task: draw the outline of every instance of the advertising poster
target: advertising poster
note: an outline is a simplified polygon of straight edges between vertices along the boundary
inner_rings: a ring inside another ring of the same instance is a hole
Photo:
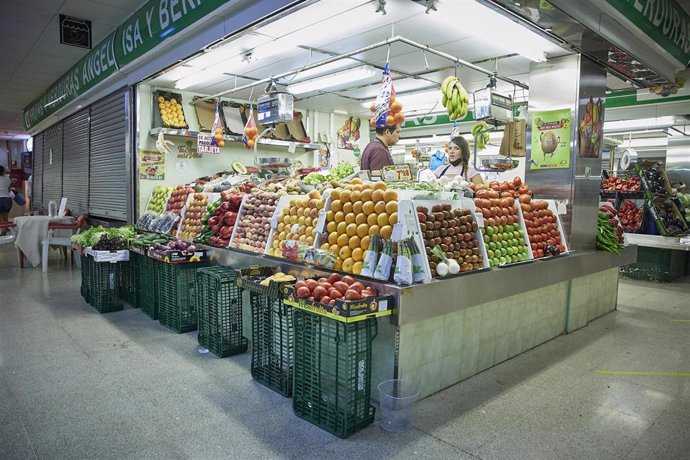
[[[561,110],[541,111],[533,112],[532,117],[531,170],[570,168],[570,153],[571,109],[559,109]]]
[[[361,119],[357,117],[349,116],[345,121],[342,127],[337,132],[337,149],[354,150],[360,137],[360,133]]]
[[[596,102],[591,97],[589,101],[585,106],[582,117],[578,125],[579,131],[579,158],[599,158],[601,149],[601,141],[603,137],[603,119],[604,103],[600,97]]]
[[[143,180],[165,180],[165,156],[157,152],[140,150],[139,155],[139,178]]]

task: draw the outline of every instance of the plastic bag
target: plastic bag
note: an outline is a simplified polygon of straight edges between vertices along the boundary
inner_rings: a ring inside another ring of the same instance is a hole
[[[381,237],[378,233],[374,233],[371,238],[368,249],[365,252],[363,256],[364,261],[363,262],[361,273],[362,276],[373,277],[378,262],[380,247],[380,241]]]
[[[370,126],[373,128],[382,128],[403,123],[405,119],[402,109],[402,104],[396,99],[396,95],[389,69],[389,64],[387,63],[384,68],[382,81],[375,102],[371,108],[372,116],[370,119]]]
[[[429,165],[429,170],[435,171],[437,168],[446,164],[446,156],[445,152],[442,152],[438,149],[431,157]]]
[[[225,144],[223,136],[224,132],[220,117],[220,101],[216,106],[213,124],[211,130],[213,135],[211,145],[216,145],[222,148]]]
[[[392,258],[393,250],[393,242],[387,238],[382,238],[382,250],[378,262],[374,271],[374,278],[380,280],[385,281],[389,279],[393,260]]]
[[[256,139],[258,135],[258,129],[255,122],[253,112],[253,103],[249,108],[248,119],[245,125],[243,133],[242,141],[247,149],[253,149],[255,144]]]
[[[413,282],[413,272],[412,255],[407,242],[403,240],[398,244],[398,253],[394,275],[394,281],[400,285],[411,285]]]

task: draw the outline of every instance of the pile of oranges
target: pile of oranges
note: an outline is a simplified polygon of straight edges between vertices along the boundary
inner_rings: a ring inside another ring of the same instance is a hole
[[[405,120],[405,116],[402,110],[402,104],[396,99],[395,95],[391,94],[388,111],[385,119],[386,126],[398,125],[402,124]],[[376,128],[376,119],[372,116],[370,119],[370,125],[372,128]],[[375,110],[375,103],[372,103],[370,107],[370,111],[374,114]]]
[[[267,254],[277,257],[282,257],[281,243],[285,241],[298,241],[306,244],[312,247],[316,234],[316,227],[319,216],[319,212],[324,206],[324,202],[319,191],[311,191],[307,198],[295,198],[290,201],[288,206],[279,212],[277,228],[275,230],[272,245]]]
[[[371,236],[376,233],[387,238],[391,237],[393,226],[398,220],[398,198],[396,190],[389,190],[384,182],[369,183],[365,184],[359,179],[355,177],[349,185],[332,190],[330,196],[331,201],[330,208],[326,213],[326,231],[322,238],[320,248],[331,252],[338,258],[334,269],[349,273],[360,274],[364,258],[364,252],[368,249]]]
[[[246,136],[247,140],[245,144],[247,148],[251,149],[254,147],[256,138],[258,134],[258,129],[254,126],[246,126],[244,129],[244,135]]]

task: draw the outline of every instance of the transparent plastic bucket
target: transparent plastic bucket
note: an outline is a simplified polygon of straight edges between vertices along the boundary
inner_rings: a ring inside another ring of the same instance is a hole
[[[391,432],[405,432],[410,429],[411,423],[412,408],[419,394],[418,386],[414,382],[404,379],[393,379],[382,382],[378,385],[380,408],[380,420],[379,425],[383,430]]]

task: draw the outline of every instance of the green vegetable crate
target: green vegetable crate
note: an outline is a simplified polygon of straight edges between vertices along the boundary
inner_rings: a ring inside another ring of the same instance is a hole
[[[119,282],[119,289],[120,299],[135,308],[139,307],[139,294],[140,288],[139,273],[139,259],[134,257],[134,253],[130,253],[130,257],[129,261],[120,263],[118,274]]]
[[[235,283],[235,270],[229,267],[215,266],[214,267],[200,268],[196,271],[196,307],[198,314],[198,338],[199,344],[220,358],[246,352],[248,347],[248,340],[242,336],[242,291]]]
[[[86,272],[87,284],[86,297],[90,305],[100,313],[105,313],[123,310],[122,302],[119,295],[119,277],[118,273],[121,262],[112,263],[110,262],[95,262],[91,256],[86,256],[86,264],[81,267]]]
[[[163,263],[144,255],[133,252],[131,252],[131,256],[137,261],[139,268],[138,272],[140,289],[139,298],[139,303],[142,312],[152,319],[157,320],[159,316],[158,279],[158,268]]]
[[[295,342],[293,408],[296,415],[341,438],[345,438],[371,424],[374,420],[375,410],[370,403],[370,391],[372,360],[372,343],[377,333],[377,320],[373,318],[351,323],[342,322],[323,316],[298,309],[293,310]]]
[[[196,269],[207,266],[206,262],[183,263],[173,264],[156,260],[158,285],[159,313],[158,317],[160,324],[177,333],[183,333],[197,330],[197,315],[195,295],[196,275]]]

